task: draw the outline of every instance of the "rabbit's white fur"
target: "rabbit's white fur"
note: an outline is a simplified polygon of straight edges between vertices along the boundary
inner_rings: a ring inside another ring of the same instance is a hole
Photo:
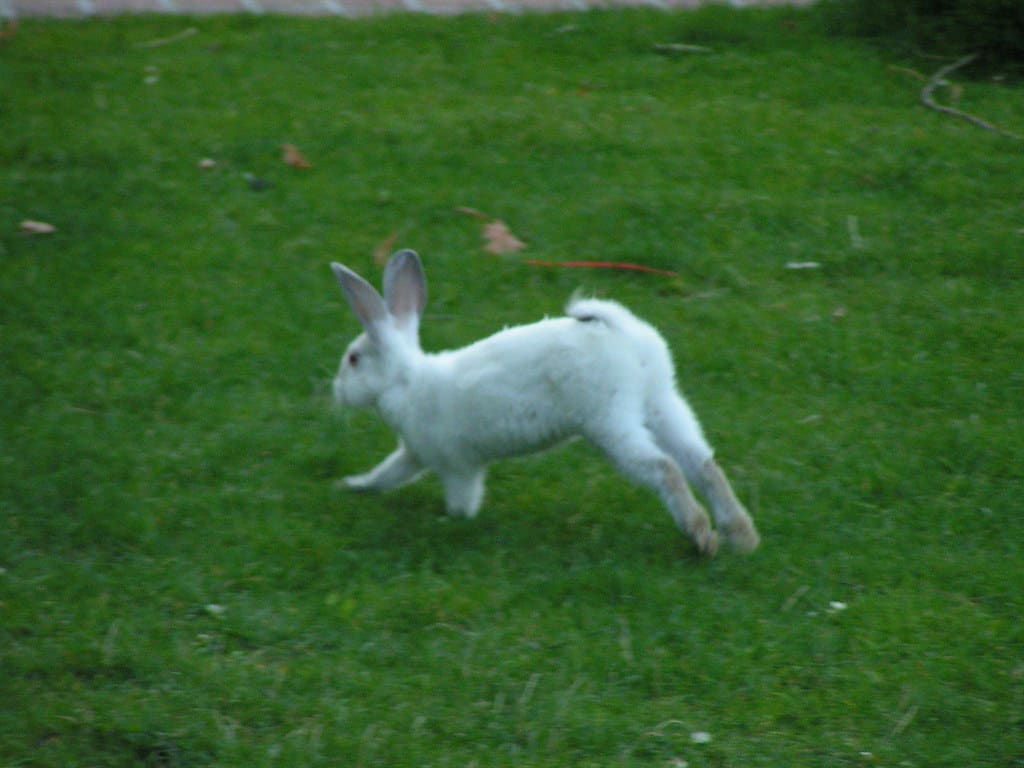
[[[617,302],[572,298],[566,316],[510,328],[461,349],[433,354],[421,351],[417,331],[426,300],[425,277],[417,254],[403,250],[392,257],[385,272],[383,297],[361,277],[336,262],[332,266],[347,299],[366,331],[348,347],[333,385],[336,401],[353,407],[374,407],[401,438],[397,449],[372,471],[344,479],[350,489],[387,491],[417,479],[427,470],[435,471],[444,485],[449,514],[473,517],[483,500],[486,465],[497,459],[534,452],[574,436],[583,436],[604,451],[625,476],[658,492],[680,529],[691,536],[703,555],[717,551],[717,535],[686,482],[694,483],[710,504],[719,528],[739,550],[752,551],[759,541],[754,525],[719,468],[694,413],[676,388],[674,368],[667,345],[657,331]]]

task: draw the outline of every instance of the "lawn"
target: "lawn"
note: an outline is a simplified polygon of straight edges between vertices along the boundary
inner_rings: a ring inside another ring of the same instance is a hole
[[[1024,401],[1024,144],[919,106],[913,69],[929,74],[942,62],[826,36],[813,12],[712,9],[685,14],[633,11],[443,19],[399,16],[357,21],[250,17],[27,21],[0,46],[0,766],[1002,766],[1024,765],[1024,473],[1020,467]],[[495,466],[483,512],[473,521],[447,519],[436,479],[384,496],[349,496],[335,481],[379,462],[395,439],[373,414],[340,411],[330,403],[330,381],[343,348],[358,330],[327,265],[333,259],[378,279],[377,253],[391,246],[419,250],[432,291],[421,334],[428,350],[462,345],[508,325],[557,313],[575,288],[624,302],[661,329],[673,348],[682,385],[764,538],[758,552],[700,559],[652,495],[627,483],[584,443]],[[1024,133],[1024,92],[1016,82],[957,75],[960,108]],[[482,220],[457,211],[468,206],[506,223],[528,248],[500,257],[483,251]],[[533,266],[525,260],[629,262],[677,274]],[[283,162],[282,144],[296,145],[311,168]],[[22,232],[24,220],[52,224],[52,233]]]

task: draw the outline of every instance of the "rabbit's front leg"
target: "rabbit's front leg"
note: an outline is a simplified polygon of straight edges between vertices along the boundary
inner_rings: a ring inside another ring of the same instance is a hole
[[[389,491],[416,480],[425,471],[416,458],[407,450],[404,443],[400,442],[398,448],[376,467],[369,472],[359,475],[345,477],[343,481],[346,487],[352,490],[363,491]]]
[[[445,488],[447,514],[457,517],[473,518],[478,512],[483,500],[485,484],[485,468],[477,468],[461,471],[444,473],[441,478]]]

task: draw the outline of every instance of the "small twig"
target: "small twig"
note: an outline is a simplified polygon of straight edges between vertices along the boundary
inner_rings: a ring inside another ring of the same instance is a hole
[[[681,720],[671,719],[662,722],[643,734],[646,737],[660,737],[664,736],[664,731],[670,726],[686,727],[686,723]]]
[[[654,50],[661,53],[710,53],[714,50],[709,47],[698,45],[675,43],[669,43],[665,44],[655,44],[653,47]]]
[[[521,711],[525,711],[526,707],[532,698],[537,687],[542,677],[541,673],[533,673],[525,685],[524,689],[517,702]]]
[[[904,74],[919,80],[927,81],[928,77],[913,69],[895,65],[891,65],[887,67],[891,71]]]
[[[624,661],[628,664],[634,664],[636,660],[633,645],[631,630],[628,621],[624,616],[619,616],[619,622],[620,626],[619,643]]]
[[[144,42],[138,43],[133,47],[140,48],[154,48],[174,43],[192,36],[198,34],[199,30],[194,27],[190,27],[174,35],[168,37],[156,39]]]
[[[865,244],[859,230],[859,221],[857,216],[853,215],[847,215],[847,229],[851,241],[851,245],[854,249],[861,250],[865,248]]]
[[[685,296],[680,300],[685,302],[712,299],[722,294],[724,290],[720,289],[714,289],[706,291],[699,292]]]
[[[976,126],[1013,139],[1024,141],[1024,136],[1012,132],[1001,128],[973,115],[955,108],[938,104],[935,100],[933,95],[935,88],[939,86],[947,75],[973,61],[977,58],[977,54],[970,54],[949,65],[945,66],[932,75],[920,93],[921,102],[928,108],[938,112],[965,120]]]
[[[804,585],[797,589],[794,593],[787,598],[782,605],[780,609],[781,612],[786,612],[793,608],[802,597],[810,590],[810,586]]]
[[[919,710],[918,705],[913,705],[903,714],[899,720],[894,726],[889,736],[894,737],[898,736],[905,731],[915,718]]]
[[[456,213],[457,213],[482,220],[491,220],[493,217],[477,209],[464,206],[459,206],[454,209]]]

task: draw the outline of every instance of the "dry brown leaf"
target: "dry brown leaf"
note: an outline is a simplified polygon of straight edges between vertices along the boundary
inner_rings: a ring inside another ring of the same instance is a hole
[[[37,235],[52,234],[56,232],[57,228],[53,225],[45,222],[32,220],[23,220],[20,225],[21,231],[27,234]]]
[[[288,165],[295,168],[305,170],[313,167],[307,160],[299,149],[294,144],[282,144],[283,157],[283,161]]]
[[[18,31],[19,27],[18,20],[15,18],[11,18],[4,24],[0,25],[0,44],[4,43],[14,38]]]
[[[484,251],[497,255],[503,255],[517,252],[526,248],[526,243],[517,238],[503,221],[496,220],[484,225],[483,235],[485,242]]]
[[[400,230],[396,230],[391,234],[374,249],[373,258],[378,265],[383,266],[387,263],[393,253],[394,247],[400,235]]]

